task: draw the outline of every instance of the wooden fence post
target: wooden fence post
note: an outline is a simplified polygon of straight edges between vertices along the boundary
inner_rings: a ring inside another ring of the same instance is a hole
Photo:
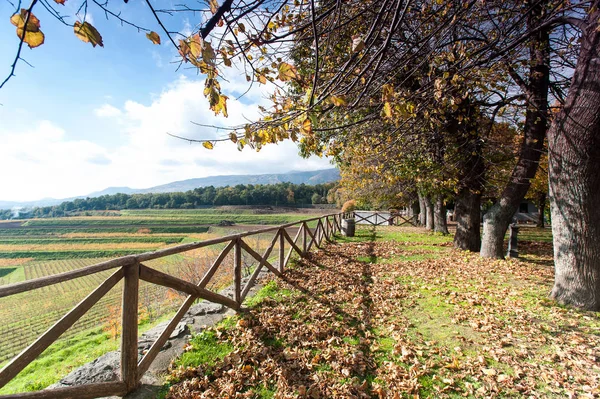
[[[308,227],[306,223],[304,222],[302,226],[303,232],[302,240],[303,244],[302,248],[303,250],[303,256],[306,256],[307,252],[307,231]]]
[[[234,252],[234,285],[235,283],[234,301],[241,307],[241,297],[242,263],[242,250],[240,240],[241,242],[241,238],[237,238],[235,243]]]
[[[285,243],[284,239],[284,235],[282,230],[280,230],[279,233],[279,270],[282,274],[284,271],[285,254],[284,247],[284,243]]]
[[[138,298],[140,263],[137,262],[129,266],[124,266],[124,280],[122,302],[122,325],[121,348],[121,379],[125,384],[127,392],[131,392],[137,387],[138,383],[137,367],[138,359]]]

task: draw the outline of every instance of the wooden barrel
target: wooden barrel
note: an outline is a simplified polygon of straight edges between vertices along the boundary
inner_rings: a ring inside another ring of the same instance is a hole
[[[341,231],[344,236],[349,237],[354,237],[355,233],[355,219],[351,218],[353,219],[342,219],[341,227]]]

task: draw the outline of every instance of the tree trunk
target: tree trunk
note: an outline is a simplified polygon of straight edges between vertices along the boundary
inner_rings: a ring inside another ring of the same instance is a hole
[[[480,255],[489,258],[504,258],[503,244],[505,235],[513,216],[524,198],[537,171],[543,147],[543,143],[547,130],[547,111],[549,80],[550,75],[549,34],[548,30],[541,30],[531,39],[530,50],[530,56],[532,61],[529,73],[529,82],[525,91],[528,98],[523,140],[521,145],[519,159],[512,172],[511,177],[498,200],[484,216],[482,245]],[[545,5],[543,1],[534,6],[527,21],[529,29],[535,28],[542,17]]]
[[[549,162],[549,193],[554,243],[555,281],[551,297],[564,304],[568,304],[590,310],[600,310],[600,172],[600,89],[600,31],[599,27],[600,13],[600,1],[594,1],[591,8],[592,12],[588,16],[588,26],[582,33],[580,54],[574,73],[570,90],[563,108],[554,120],[548,134]]]
[[[426,226],[426,220],[427,218],[425,196],[420,193],[418,195],[419,206],[420,210],[419,215],[419,224],[422,226]]]
[[[436,197],[434,205],[434,231],[439,232],[445,235],[449,234],[447,226],[446,213],[446,207],[444,203],[443,197],[440,193]]]
[[[480,232],[481,210],[481,198],[484,187],[485,166],[482,154],[483,142],[478,131],[479,123],[479,115],[476,108],[471,103],[469,98],[462,102],[458,111],[448,117],[448,132],[450,137],[454,137],[456,141],[454,147],[459,149],[455,155],[459,173],[458,177],[457,194],[455,205],[455,219],[458,224],[454,238],[454,246],[459,249],[468,250],[475,252],[479,251],[481,242]]]
[[[434,209],[432,201],[430,196],[424,196],[426,220],[425,226],[427,230],[433,230],[434,228]]]
[[[545,193],[540,193],[538,197],[538,200],[537,204],[539,212],[538,218],[537,222],[536,227],[540,228],[544,228],[545,226],[545,217],[544,217],[547,199],[547,194]]]
[[[417,201],[413,201],[410,205],[409,207],[410,211],[409,210],[410,215],[410,219],[413,223],[417,224],[417,219],[419,211],[419,202]]]
[[[464,188],[457,194],[455,209],[455,219],[457,223],[457,229],[454,238],[454,247],[475,252],[479,251],[481,243],[480,232],[480,226],[481,216],[480,214],[481,194],[472,193],[468,188]]]

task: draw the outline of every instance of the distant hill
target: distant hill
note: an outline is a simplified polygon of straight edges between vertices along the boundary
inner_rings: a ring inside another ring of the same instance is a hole
[[[215,186],[213,187],[234,186],[240,184],[251,184],[258,185],[282,183],[287,182],[297,184],[303,184],[313,185],[326,183],[335,181],[340,179],[339,169],[334,168],[321,170],[293,172],[278,174],[244,175],[231,175],[213,176],[183,180],[144,189],[134,189],[127,187],[110,187],[103,190],[75,197],[61,199],[47,198],[35,201],[22,202],[6,201],[0,201],[0,209],[10,209],[14,207],[21,207],[26,208],[57,205],[65,201],[71,201],[77,198],[98,197],[104,195],[113,195],[119,193],[127,194],[185,192],[198,187]]]
[[[258,185],[275,184],[287,182],[297,184],[307,184],[312,185],[326,183],[338,180],[340,177],[338,169],[328,169],[323,170],[304,172],[293,172],[282,174],[242,175],[233,175],[213,176],[202,178],[189,179],[170,183],[153,187],[147,189],[133,190],[133,192],[123,192],[128,194],[135,193],[152,193],[175,192],[185,192],[198,187],[215,186],[213,187],[234,186],[240,184],[249,184]]]

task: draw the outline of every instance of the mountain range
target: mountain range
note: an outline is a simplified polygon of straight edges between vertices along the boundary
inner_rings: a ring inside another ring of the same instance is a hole
[[[65,201],[71,201],[77,198],[87,198],[98,197],[104,195],[113,195],[119,193],[130,194],[184,192],[200,187],[212,186],[216,187],[233,186],[240,184],[251,184],[255,185],[268,184],[274,184],[286,182],[297,184],[306,184],[310,185],[321,184],[335,181],[340,179],[339,169],[334,168],[321,170],[311,171],[300,171],[278,174],[244,175],[231,175],[213,176],[183,180],[169,183],[148,188],[139,189],[135,189],[128,187],[110,187],[103,190],[84,195],[61,199],[49,198],[33,201],[22,202],[12,201],[4,201],[0,200],[0,209],[9,209],[15,207],[21,207],[26,208],[57,205]]]

